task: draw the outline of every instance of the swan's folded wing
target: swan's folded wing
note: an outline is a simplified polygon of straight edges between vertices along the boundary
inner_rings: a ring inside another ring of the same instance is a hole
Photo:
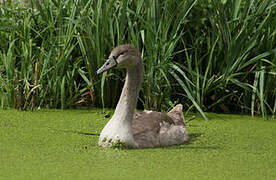
[[[173,121],[167,114],[159,112],[149,111],[145,111],[143,112],[139,112],[135,113],[133,118],[132,125],[132,130],[134,139],[137,144],[141,147],[153,147],[160,146],[160,138],[159,138],[161,126],[164,122],[168,122],[167,123],[172,125]]]
[[[173,124],[174,122],[171,117],[170,117],[166,114],[161,112],[149,111],[146,111],[142,112],[135,112],[133,119],[132,126],[132,130],[134,135],[137,134],[147,131],[151,131],[156,134],[159,133],[160,129],[160,123],[166,122],[170,124]]]

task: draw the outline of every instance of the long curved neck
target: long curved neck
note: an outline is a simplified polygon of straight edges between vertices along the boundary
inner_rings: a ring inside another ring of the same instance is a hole
[[[112,119],[116,119],[118,121],[125,121],[132,122],[134,111],[137,104],[138,97],[143,77],[143,64],[141,59],[136,66],[132,68],[127,69],[126,80],[121,94],[120,99],[116,107],[115,112],[112,118]]]

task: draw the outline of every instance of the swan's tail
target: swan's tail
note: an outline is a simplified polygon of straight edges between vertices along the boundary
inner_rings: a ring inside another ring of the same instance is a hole
[[[185,126],[186,124],[182,110],[183,110],[183,105],[181,104],[177,104],[174,108],[167,113],[168,116],[171,117],[176,125],[181,125]]]

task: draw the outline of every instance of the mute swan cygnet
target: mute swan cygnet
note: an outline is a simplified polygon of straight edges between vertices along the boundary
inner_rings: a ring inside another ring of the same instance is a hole
[[[99,146],[106,147],[115,147],[120,146],[125,147],[136,148],[157,147],[181,144],[190,140],[186,130],[184,118],[181,104],[176,105],[170,112],[166,113],[152,111],[134,112],[137,102],[143,75],[143,63],[139,51],[131,45],[120,45],[113,50],[105,63],[96,73],[99,74],[112,68],[124,68],[127,70],[125,83],[118,103],[113,116],[103,129],[99,138]]]

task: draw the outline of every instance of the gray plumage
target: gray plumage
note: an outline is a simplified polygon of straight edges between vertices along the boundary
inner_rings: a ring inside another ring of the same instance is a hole
[[[99,145],[105,147],[117,146],[119,143],[129,147],[138,148],[153,147],[168,146],[177,144],[181,144],[190,140],[186,130],[184,118],[181,104],[179,104],[173,108],[170,112],[166,113],[152,111],[134,112],[137,103],[138,95],[142,81],[143,73],[143,63],[140,54],[137,49],[130,45],[122,45],[115,48],[111,53],[108,59],[102,67],[97,72],[98,74],[115,67],[118,68],[123,68],[127,69],[126,80],[118,103],[113,116],[101,132],[99,140]]]

